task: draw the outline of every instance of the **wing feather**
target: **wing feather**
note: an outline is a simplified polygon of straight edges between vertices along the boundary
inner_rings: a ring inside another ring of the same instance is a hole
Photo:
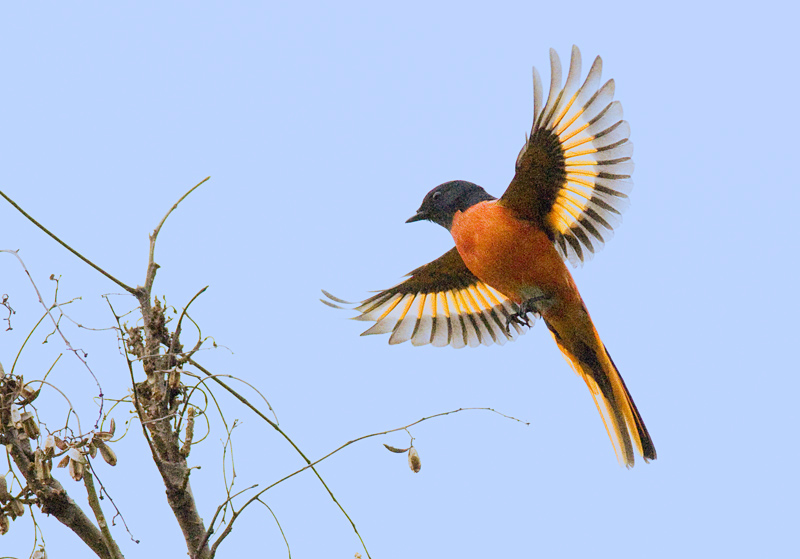
[[[583,83],[579,86],[581,67],[580,51],[573,46],[569,70],[563,88],[561,64],[557,53],[551,49],[551,82],[546,105],[541,107],[542,87],[538,73],[534,68],[534,125],[517,159],[515,176],[499,203],[513,209],[524,219],[533,221],[545,229],[563,258],[576,265],[591,257],[613,236],[613,229],[620,224],[622,213],[629,204],[628,195],[632,187],[630,177],[633,172],[633,144],[629,141],[630,127],[624,119],[621,104],[613,99],[615,88],[614,80],[609,80],[601,86],[602,60],[596,57]]]
[[[426,345],[459,347],[497,344],[502,345],[524,333],[527,327],[509,321],[511,316],[519,311],[519,307],[501,293],[482,282],[468,270],[455,247],[441,257],[413,271],[405,281],[389,289],[380,292],[359,303],[350,303],[323,291],[326,298],[321,301],[331,307],[356,311],[355,320],[376,322],[361,335],[390,334],[389,343],[393,345],[409,341],[415,346]]]

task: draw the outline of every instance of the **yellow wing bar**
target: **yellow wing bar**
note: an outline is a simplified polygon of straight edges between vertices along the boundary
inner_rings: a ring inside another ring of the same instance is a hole
[[[469,271],[455,248],[432,262],[413,271],[408,279],[392,288],[382,291],[360,303],[350,303],[323,291],[326,297],[322,302],[334,308],[347,308],[361,313],[353,319],[376,323],[361,335],[390,333],[389,344],[398,344],[410,340],[414,346],[430,344],[438,347],[449,346],[457,348],[468,346],[503,344],[518,337],[527,327],[510,319],[519,310],[518,306],[499,292],[482,282]]]
[[[538,73],[534,67],[534,117],[531,132],[517,159],[515,176],[499,203],[516,210],[523,218],[535,221],[547,231],[562,256],[577,266],[598,251],[611,236],[629,202],[628,195],[632,187],[631,181],[633,144],[629,141],[630,129],[623,117],[621,103],[613,101],[614,81],[610,80],[599,87],[603,61],[597,56],[584,81],[580,86],[581,56],[577,47],[573,47],[569,71],[565,84],[561,87],[561,64],[557,53],[551,49],[551,83],[547,102],[542,107],[542,84]]]

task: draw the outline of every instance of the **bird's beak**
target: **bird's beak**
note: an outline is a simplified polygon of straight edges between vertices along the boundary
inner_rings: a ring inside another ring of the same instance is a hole
[[[407,220],[406,223],[409,223],[428,219],[428,217],[427,213],[421,210],[418,210],[416,214]]]

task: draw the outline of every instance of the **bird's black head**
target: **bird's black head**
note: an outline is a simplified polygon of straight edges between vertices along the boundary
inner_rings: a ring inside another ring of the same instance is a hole
[[[458,180],[444,183],[431,190],[425,197],[420,207],[415,215],[406,221],[408,223],[423,220],[428,220],[438,224],[450,230],[454,216],[457,211],[464,211],[474,205],[483,201],[496,199],[487,193],[482,187],[467,181]]]

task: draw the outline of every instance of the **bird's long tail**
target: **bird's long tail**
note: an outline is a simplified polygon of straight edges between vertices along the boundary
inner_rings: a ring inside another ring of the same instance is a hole
[[[584,306],[582,314],[584,319],[575,320],[573,312],[567,320],[560,317],[545,316],[545,321],[561,351],[573,368],[589,387],[619,461],[627,467],[632,467],[634,463],[633,445],[646,462],[656,459],[656,450],[639,412],[621,376],[592,323]]]

